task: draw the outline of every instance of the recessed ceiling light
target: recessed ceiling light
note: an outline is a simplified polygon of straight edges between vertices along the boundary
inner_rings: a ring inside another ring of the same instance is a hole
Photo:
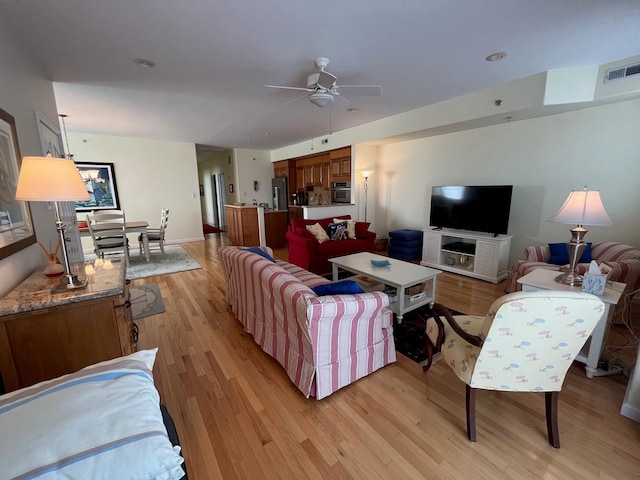
[[[497,52],[492,54],[491,54],[486,57],[485,60],[489,62],[492,62],[501,60],[507,56],[506,52]]]
[[[135,64],[143,68],[153,68],[157,65],[153,62],[142,58],[137,58],[133,60]]]

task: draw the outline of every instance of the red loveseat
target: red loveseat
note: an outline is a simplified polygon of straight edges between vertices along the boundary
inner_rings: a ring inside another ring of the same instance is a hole
[[[334,218],[347,220],[352,219],[350,215],[339,216],[321,219],[307,219],[295,218],[291,220],[286,235],[289,251],[288,261],[302,268],[317,274],[323,275],[331,272],[331,265],[328,259],[365,251],[373,253],[376,233],[368,231],[369,222],[355,222],[356,238],[337,241],[330,240],[319,243],[313,234],[307,230],[306,226],[318,223],[326,230]]]

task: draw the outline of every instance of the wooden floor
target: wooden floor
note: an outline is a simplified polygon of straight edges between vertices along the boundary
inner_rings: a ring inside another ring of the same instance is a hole
[[[162,398],[175,420],[191,480],[216,479],[461,479],[640,479],[640,424],[619,415],[627,382],[623,375],[586,379],[582,364],[573,364],[560,395],[559,414],[561,449],[553,449],[547,442],[543,394],[479,392],[477,398],[478,443],[472,444],[466,438],[464,386],[441,361],[425,375],[418,364],[399,354],[397,361],[320,401],[304,398],[289,380],[282,368],[258,348],[249,334],[245,334],[225,303],[225,285],[216,250],[227,240],[225,234],[209,234],[205,241],[182,245],[202,265],[202,269],[133,281],[133,285],[158,282],[167,312],[140,320],[140,348],[160,347],[153,375]],[[504,284],[497,285],[445,273],[438,280],[437,301],[464,313],[484,315],[492,301],[503,293]],[[276,252],[276,256],[286,260],[285,250]]]

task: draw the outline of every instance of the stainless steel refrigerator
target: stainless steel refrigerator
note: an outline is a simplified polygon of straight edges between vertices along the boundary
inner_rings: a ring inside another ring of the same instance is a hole
[[[288,210],[288,198],[287,177],[280,177],[278,178],[272,178],[272,186],[273,208],[277,210]]]

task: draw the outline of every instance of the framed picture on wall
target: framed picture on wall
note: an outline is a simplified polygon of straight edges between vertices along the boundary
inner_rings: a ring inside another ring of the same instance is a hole
[[[14,117],[0,108],[0,259],[5,258],[37,242],[36,241],[28,202],[16,201],[15,197],[21,160]]]
[[[116,209],[120,209],[114,167],[114,163],[94,163],[76,162],[79,171],[90,197],[89,201],[76,201],[75,206],[76,212],[86,211]]]
[[[64,158],[65,154],[59,129],[49,122],[44,115],[37,111],[35,112],[43,156],[46,156],[49,152],[53,157]]]

